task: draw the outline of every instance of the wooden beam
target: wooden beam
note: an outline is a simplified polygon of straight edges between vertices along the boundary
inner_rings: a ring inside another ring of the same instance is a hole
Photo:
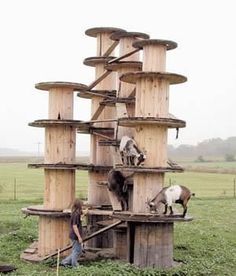
[[[89,85],[87,90],[91,90],[93,88],[104,79],[110,74],[113,72],[111,71],[106,70],[103,74],[94,81]]]
[[[92,120],[84,122],[86,124],[101,123],[118,122],[117,121],[117,119],[103,119],[99,120]]]
[[[114,223],[103,228],[95,232],[90,235],[86,236],[83,240],[83,242],[87,241],[97,236],[98,235],[103,233],[121,224],[123,222],[119,220]],[[57,255],[58,253],[58,251],[55,252],[44,257],[42,260],[46,260]],[[67,251],[72,248],[72,245],[70,245],[62,249],[60,249],[59,253],[63,253],[63,252]]]
[[[93,92],[93,90],[89,91],[85,90],[87,91],[82,91],[85,92],[90,95],[104,98],[110,99],[114,99],[117,97],[107,95],[105,94],[100,93],[96,92]]]
[[[93,134],[102,138],[109,140],[113,140],[115,139],[108,136],[95,132],[93,132]]]
[[[119,43],[119,41],[115,41],[106,51],[103,55],[103,57],[108,57],[113,51]]]
[[[105,107],[105,105],[99,105],[98,109],[96,110],[91,119],[92,120],[96,120],[100,115],[104,109]]]
[[[125,58],[130,56],[139,51],[140,51],[140,49],[136,49],[124,55],[117,58],[111,59],[113,60],[108,61],[108,64],[113,64],[111,63],[117,62]]]
[[[136,88],[135,87],[129,95],[128,98],[131,97],[135,97]]]

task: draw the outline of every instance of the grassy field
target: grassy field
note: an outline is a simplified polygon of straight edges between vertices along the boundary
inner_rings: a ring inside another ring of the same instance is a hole
[[[44,177],[44,173],[42,169],[28,169],[26,163],[0,163],[0,199],[5,200],[14,199],[14,183],[16,183],[16,198],[22,200],[20,199],[26,200],[24,199],[30,200],[41,199],[42,201],[43,195]],[[82,197],[86,197],[87,193],[88,173],[85,171],[80,171],[76,173],[76,192],[77,196]]]
[[[223,173],[232,174],[236,175],[236,162],[225,162],[221,161],[215,162],[216,161],[212,161],[210,162],[180,162],[180,166],[181,165],[188,171],[206,172],[217,173]]]
[[[15,195],[18,200],[36,200],[41,199],[42,201],[43,196],[44,174],[42,169],[28,169],[26,163],[0,163],[0,199],[5,200],[14,199],[14,183],[16,183],[16,191]],[[170,183],[182,184],[188,187],[194,192],[195,192],[197,197],[201,198],[206,197],[232,197],[234,194],[234,180],[236,176],[235,174],[214,173],[196,172],[188,171],[184,173],[175,173],[167,174],[165,178],[166,186]],[[86,171],[76,171],[76,192],[77,196],[85,198],[87,194],[88,174]]]
[[[164,276],[170,275],[174,276],[201,275],[227,275],[231,276],[236,275],[236,215],[235,211],[236,207],[236,198],[233,198],[233,182],[236,177],[235,174],[223,173],[212,173],[187,171],[181,174],[176,173],[172,174],[167,174],[165,178],[166,186],[170,183],[182,184],[187,186],[197,195],[189,202],[189,214],[194,216],[194,220],[189,223],[175,223],[175,229],[174,256],[175,260],[182,262],[182,265],[170,270],[138,269],[131,265],[122,263],[114,260],[86,263],[82,264],[77,270],[71,270],[60,268],[60,275],[108,276],[113,275],[141,275],[145,276],[158,275]],[[28,169],[26,163],[0,163],[0,263],[9,264],[13,264],[18,268],[16,272],[10,275],[23,275],[27,276],[40,275],[56,275],[55,262],[51,260],[49,262],[38,264],[32,264],[21,261],[19,257],[22,251],[37,238],[38,226],[36,217],[29,217],[25,220],[20,210],[23,207],[42,202],[44,177],[42,169]],[[82,197],[86,197],[87,192],[88,174],[84,171],[78,171],[76,178],[76,195]],[[16,183],[16,200],[13,200],[14,196],[14,183]],[[227,165],[223,164],[221,168]]]
[[[226,275],[231,276],[236,275],[236,214],[234,210],[236,209],[236,199],[227,199],[191,199],[189,207],[189,213],[194,216],[194,221],[187,223],[175,223],[175,230],[174,257],[176,261],[181,261],[182,265],[174,269],[164,271],[152,269],[138,269],[133,266],[116,261],[102,261],[98,262],[84,263],[76,270],[60,268],[60,276],[69,275],[96,276],[141,275],[145,276],[152,275],[159,275],[163,276],[168,275],[178,276],[191,275],[214,275],[219,276]],[[31,264],[20,260],[19,256],[24,249],[37,238],[37,217],[30,217],[25,220],[20,212],[21,207],[37,203],[29,201],[9,201],[0,203],[0,263],[13,264],[18,268],[16,272],[10,275],[23,275],[27,276],[40,275],[56,275],[55,262],[51,261],[39,264]]]

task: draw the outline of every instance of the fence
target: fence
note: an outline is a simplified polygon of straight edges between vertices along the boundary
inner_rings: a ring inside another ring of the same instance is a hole
[[[28,169],[26,164],[18,163],[13,164],[0,164],[0,200],[35,200],[43,198],[44,173],[43,170],[38,169]],[[195,196],[201,198],[208,197],[236,197],[236,176],[232,174],[226,174],[199,172],[184,172],[186,173],[167,174],[165,178],[166,185],[173,184],[180,184],[188,187],[197,195]],[[88,177],[88,173],[85,171],[76,171],[76,196],[85,199],[87,195]]]

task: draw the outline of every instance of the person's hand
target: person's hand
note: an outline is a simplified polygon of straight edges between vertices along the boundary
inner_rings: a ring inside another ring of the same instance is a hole
[[[79,236],[78,240],[81,245],[83,242],[82,238],[80,237]]]

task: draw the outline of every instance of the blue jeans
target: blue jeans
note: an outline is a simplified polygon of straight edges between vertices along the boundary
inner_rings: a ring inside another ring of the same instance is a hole
[[[82,247],[80,243],[79,244],[78,240],[72,240],[72,253],[67,257],[61,261],[61,264],[66,266],[67,265],[71,265],[72,267],[76,267],[78,264],[77,259],[78,261],[78,258],[82,251]]]

